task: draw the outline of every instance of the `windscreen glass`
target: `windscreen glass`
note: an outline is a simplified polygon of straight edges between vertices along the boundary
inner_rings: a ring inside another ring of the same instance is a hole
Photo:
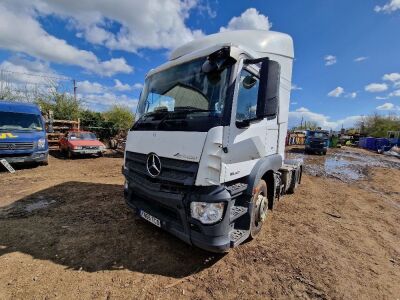
[[[205,131],[214,126],[218,126],[222,120],[227,94],[230,66],[223,67],[218,72],[210,73],[206,73],[202,71],[202,67],[207,58],[203,57],[168,69],[154,74],[147,78],[138,106],[137,116],[139,117],[132,130],[170,130]]]
[[[10,130],[33,131],[39,131],[43,130],[42,120],[40,115],[30,114],[25,113],[5,112],[0,112],[0,130]]]
[[[318,138],[323,139],[328,138],[328,133],[326,132],[311,131],[309,134],[310,137],[314,138]]]
[[[92,133],[82,132],[72,132],[74,133],[69,133],[69,139],[72,140],[95,140],[97,139],[96,135]]]

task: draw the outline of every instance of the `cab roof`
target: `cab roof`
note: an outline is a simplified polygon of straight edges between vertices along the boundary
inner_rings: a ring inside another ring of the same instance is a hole
[[[41,112],[38,106],[34,104],[30,103],[14,102],[0,101],[0,112],[6,112],[23,113],[39,115],[41,115]]]
[[[172,60],[176,59],[190,53],[217,45],[222,45],[220,46],[228,45],[240,47],[250,53],[254,53],[261,57],[267,53],[285,56],[287,57],[294,58],[293,40],[289,35],[282,33],[272,31],[260,30],[239,30],[235,31],[226,31],[206,36],[202,38],[194,40],[174,50],[169,58]]]

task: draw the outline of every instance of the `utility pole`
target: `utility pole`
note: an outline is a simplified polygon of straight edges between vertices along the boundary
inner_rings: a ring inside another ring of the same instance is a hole
[[[76,81],[77,80],[73,79],[73,83],[74,97],[75,102],[77,100],[76,89],[77,91]]]

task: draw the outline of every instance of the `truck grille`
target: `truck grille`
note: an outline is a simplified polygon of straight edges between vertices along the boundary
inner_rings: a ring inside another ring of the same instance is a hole
[[[160,190],[171,192],[180,192],[185,190],[194,185],[198,169],[198,163],[172,159],[168,158],[160,157],[161,165],[161,173],[156,178],[152,178],[149,174],[146,167],[147,155],[145,154],[136,153],[127,151],[126,154],[126,160],[125,165],[129,172],[129,175],[136,181],[141,184]]]
[[[6,142],[8,143],[2,142],[0,142],[0,150],[32,150],[34,145],[32,142],[16,142],[12,143]]]

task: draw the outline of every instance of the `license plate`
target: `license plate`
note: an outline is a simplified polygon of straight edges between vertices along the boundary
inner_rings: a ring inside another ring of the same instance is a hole
[[[86,154],[91,154],[96,153],[99,151],[97,150],[84,150],[83,152]]]
[[[161,225],[160,220],[143,211],[140,211],[140,216],[151,223],[159,227],[161,227]]]

